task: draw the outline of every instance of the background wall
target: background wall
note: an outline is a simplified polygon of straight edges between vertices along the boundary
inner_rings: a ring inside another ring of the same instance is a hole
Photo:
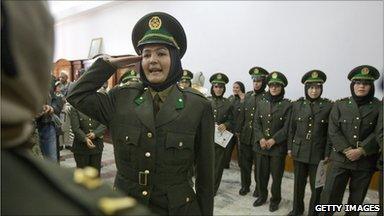
[[[328,77],[323,96],[334,99],[350,95],[349,82],[346,77],[349,71],[356,66],[363,64],[371,64],[383,73],[383,1],[243,1],[213,1],[109,1],[102,3],[98,3],[81,11],[69,8],[73,13],[56,17],[56,47],[54,61],[63,58],[70,60],[87,58],[92,38],[103,37],[103,52],[113,55],[135,54],[131,41],[132,28],[138,19],[149,12],[162,11],[172,14],[183,24],[187,35],[188,49],[182,61],[184,68],[189,69],[193,72],[202,71],[206,76],[205,87],[209,88],[209,76],[218,71],[228,74],[231,83],[238,80],[243,81],[249,91],[253,84],[247,71],[253,66],[260,66],[270,71],[276,70],[285,74],[290,82],[286,90],[286,97],[295,99],[303,95],[303,86],[300,81],[302,75],[312,69],[319,69],[327,73]],[[381,92],[377,87],[376,96],[383,97]],[[230,84],[227,88],[227,95],[232,93]]]

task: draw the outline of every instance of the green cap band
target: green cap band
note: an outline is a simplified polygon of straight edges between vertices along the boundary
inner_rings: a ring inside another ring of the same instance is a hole
[[[148,30],[145,34],[142,39],[139,40],[138,45],[139,46],[144,44],[153,43],[163,43],[174,46],[175,47],[178,49],[180,49],[178,45],[173,36],[166,31],[162,29],[154,30]]]

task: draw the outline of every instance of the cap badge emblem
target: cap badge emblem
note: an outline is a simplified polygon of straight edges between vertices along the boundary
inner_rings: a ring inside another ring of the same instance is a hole
[[[369,69],[366,67],[364,67],[361,71],[362,74],[365,75],[369,74]]]
[[[162,21],[161,20],[158,16],[156,16],[152,17],[149,21],[149,26],[151,30],[156,30],[160,29],[161,25],[162,25]]]
[[[318,76],[318,74],[315,70],[313,73],[312,71],[311,77],[313,78],[317,78]]]

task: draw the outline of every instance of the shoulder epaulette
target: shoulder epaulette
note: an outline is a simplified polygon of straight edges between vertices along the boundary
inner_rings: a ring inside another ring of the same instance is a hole
[[[327,98],[322,98],[322,101],[326,102],[333,103],[333,101]]]
[[[351,98],[348,97],[344,97],[346,98],[342,98],[335,101],[336,102],[350,101],[348,100]]]

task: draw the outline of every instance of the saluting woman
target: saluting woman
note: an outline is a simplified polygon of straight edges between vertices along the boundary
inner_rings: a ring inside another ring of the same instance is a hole
[[[168,14],[160,12],[155,12],[146,15],[139,20],[133,29],[132,36],[133,45],[140,57],[110,58],[106,60],[98,59],[90,68],[74,85],[68,97],[68,101],[79,110],[107,126],[111,132],[117,169],[117,174],[115,180],[115,187],[136,198],[143,203],[149,206],[151,210],[158,214],[181,215],[213,215],[213,148],[214,126],[212,109],[208,100],[198,92],[190,88],[181,89],[176,85],[182,75],[181,59],[186,50],[186,37],[182,26],[175,18]],[[122,88],[117,87],[106,95],[97,93],[98,88],[115,73],[117,69],[133,63],[140,60],[140,76],[143,83],[134,83]],[[195,192],[188,182],[188,171],[195,162],[196,178]]]

